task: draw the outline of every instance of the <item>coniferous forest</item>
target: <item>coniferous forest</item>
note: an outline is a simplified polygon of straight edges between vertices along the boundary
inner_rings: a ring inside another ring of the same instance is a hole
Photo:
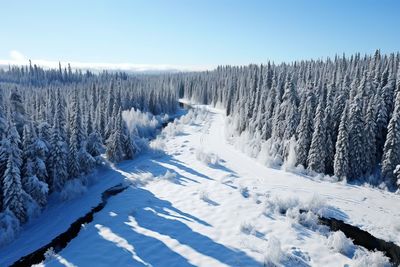
[[[0,71],[0,178],[0,205],[2,222],[25,223],[33,212],[45,207],[50,193],[60,192],[76,183],[85,183],[84,177],[103,162],[102,154],[112,163],[133,158],[140,152],[122,117],[122,111],[132,109],[157,115],[174,113],[178,106],[178,98],[185,98],[197,103],[213,105],[224,108],[231,123],[227,125],[233,137],[245,136],[246,146],[250,147],[252,156],[268,158],[268,164],[279,166],[289,161],[295,167],[310,175],[325,174],[350,182],[365,182],[392,190],[398,189],[400,173],[400,53],[383,55],[378,51],[373,55],[336,56],[332,59],[300,61],[289,63],[240,66],[221,66],[212,71],[179,73],[147,74],[130,74],[122,72],[91,73],[60,66],[56,69],[45,69],[35,65],[12,67]]]
[[[19,67],[11,67],[7,70],[0,70],[0,134],[1,138],[0,155],[0,190],[1,194],[0,207],[6,220],[14,215],[22,224],[28,220],[29,215],[46,205],[49,194],[62,191],[66,185],[71,186],[85,182],[84,177],[92,171],[101,161],[100,155],[104,153],[112,163],[127,159],[132,159],[138,151],[122,117],[122,110],[136,109],[154,114],[173,113],[177,106],[177,97],[175,91],[170,85],[167,77],[131,77],[124,73],[108,73],[94,74],[89,72],[73,71],[70,66],[63,69],[60,64],[59,70],[46,70],[35,65]]]
[[[181,97],[190,98],[201,103],[222,105],[232,119],[233,131],[236,136],[245,133],[249,142],[245,145],[253,147],[252,154],[267,153],[272,161],[281,164],[289,159],[293,160],[290,147],[294,147],[295,160],[294,165],[300,165],[310,172],[329,174],[348,181],[363,180],[375,185],[384,183],[391,188],[397,188],[400,175],[400,168],[396,168],[400,163],[400,87],[400,54],[381,55],[379,50],[373,55],[337,56],[333,59],[304,61],[279,64],[252,65],[243,67],[222,66],[214,71],[179,75],[178,91]]]

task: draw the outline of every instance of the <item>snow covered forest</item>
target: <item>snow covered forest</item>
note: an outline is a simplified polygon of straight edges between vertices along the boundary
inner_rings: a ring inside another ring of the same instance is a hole
[[[227,120],[225,127],[226,138],[235,142],[238,147],[268,166],[301,173],[307,175],[327,175],[332,180],[371,184],[390,191],[398,190],[400,170],[400,54],[381,55],[378,50],[373,56],[354,55],[350,57],[338,56],[333,59],[303,61],[290,63],[241,66],[221,66],[212,71],[152,74],[129,74],[122,72],[84,72],[60,65],[58,69],[45,69],[32,64],[21,67],[14,66],[0,72],[0,246],[14,239],[20,226],[41,213],[53,193],[65,199],[88,183],[87,178],[97,167],[132,159],[142,151],[143,139],[155,137],[156,130],[170,116],[177,112],[179,97],[188,100],[192,103],[211,105],[226,110]],[[197,150],[196,159],[218,166],[218,156]],[[173,122],[166,131],[180,131]]]
[[[252,156],[262,158],[265,163],[271,166],[280,166],[286,162],[306,174],[319,173],[334,175],[338,180],[357,181],[365,181],[372,184],[395,189],[399,187],[400,168],[400,54],[381,55],[379,49],[374,55],[368,56],[357,54],[350,57],[338,56],[333,59],[304,61],[279,64],[252,65],[243,67],[223,66],[211,72],[180,74],[178,87],[180,96],[205,104],[222,105],[231,119],[229,126],[233,135],[240,136],[245,143],[242,147]]]
[[[0,181],[0,226],[2,239],[11,236],[20,223],[24,223],[46,205],[49,194],[56,192],[67,198],[70,191],[85,185],[85,175],[89,174],[98,164],[102,164],[101,154],[105,153],[110,162],[118,162],[125,159],[132,159],[139,149],[134,139],[155,133],[129,130],[126,121],[122,119],[123,111],[131,110],[133,114],[147,112],[155,115],[175,112],[177,105],[177,96],[174,89],[170,87],[168,78],[144,76],[135,78],[122,73],[103,73],[96,75],[90,72],[73,71],[71,67],[47,70],[33,64],[22,67],[11,67],[7,70],[0,70]]]

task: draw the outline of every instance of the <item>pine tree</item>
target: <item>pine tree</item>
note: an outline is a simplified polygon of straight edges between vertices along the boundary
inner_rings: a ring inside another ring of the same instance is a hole
[[[325,148],[326,142],[326,127],[324,119],[325,119],[325,107],[324,100],[321,99],[316,111],[316,115],[314,123],[314,131],[312,137],[312,139],[308,156],[308,169],[315,172],[320,173],[325,173],[326,146]]]
[[[340,120],[339,130],[336,145],[336,151],[334,159],[334,175],[341,180],[347,178],[349,171],[349,141],[348,118],[348,107],[347,102],[342,113],[342,116]]]
[[[25,109],[23,104],[21,95],[17,89],[16,89],[11,92],[10,97],[10,113],[12,121],[15,123],[18,132],[20,136],[22,135],[23,127],[25,123],[26,119]]]
[[[103,147],[101,136],[98,132],[93,132],[89,135],[88,139],[87,150],[91,155],[92,157],[96,157],[100,155],[102,153]]]
[[[313,123],[315,108],[315,96],[313,92],[312,93],[312,88],[308,88],[310,89],[306,95],[305,93],[306,99],[302,107],[301,117],[299,125],[297,129],[297,136],[298,136],[296,153],[297,157],[297,164],[304,166],[302,167],[307,167],[307,160],[313,134]]]
[[[24,126],[23,137],[23,172],[23,176],[22,180],[23,184],[23,188],[27,194],[28,193],[42,208],[46,205],[47,201],[48,190],[48,186],[46,182],[47,178],[47,171],[45,163],[44,158],[47,153],[47,147],[41,140],[37,139],[30,123]]]
[[[0,211],[4,210],[3,209],[3,185],[1,181],[5,171],[7,162],[6,151],[7,153],[8,148],[7,144],[8,144],[6,137],[6,120],[4,116],[3,99],[3,93],[0,87]]]
[[[364,150],[365,134],[364,123],[362,111],[362,102],[361,98],[358,94],[354,100],[350,107],[349,124],[349,158],[350,158],[348,179],[352,180],[360,178],[363,176],[365,168],[365,148]]]
[[[286,126],[284,129],[284,134],[283,136],[284,140],[290,140],[291,137],[295,135],[299,123],[298,104],[298,97],[292,81],[290,76],[289,78],[288,76],[285,87],[285,92],[283,96],[283,101],[281,105],[281,112],[282,112],[286,122]]]
[[[336,93],[336,89],[334,84],[331,84],[329,94],[328,92],[327,100],[327,104],[325,110],[325,116],[324,120],[326,127],[326,150],[325,169],[326,167],[325,173],[329,174],[333,174],[333,169],[335,149],[334,138],[335,135],[333,131],[334,131],[332,118],[334,99]]]
[[[388,132],[384,148],[382,164],[382,176],[387,183],[392,186],[395,186],[397,182],[393,172],[398,164],[400,164],[400,93],[397,93],[395,103],[395,109],[389,123],[388,128]]]
[[[51,191],[60,191],[63,187],[68,177],[67,166],[67,145],[63,136],[61,132],[63,127],[60,123],[60,119],[62,112],[61,105],[56,105],[56,111],[54,120],[54,124],[52,129],[51,144],[51,148],[49,163],[50,161],[49,178],[48,182]]]
[[[16,217],[22,222],[25,222],[27,219],[27,215],[23,197],[24,193],[21,182],[20,171],[21,165],[22,165],[20,145],[20,138],[17,130],[15,124],[9,126],[8,139],[10,144],[9,149],[7,152],[7,167],[3,177],[3,186],[4,208],[9,210],[13,212]]]
[[[122,140],[122,126],[121,115],[120,115],[116,117],[116,119],[115,128],[113,133],[112,133],[107,141],[106,146],[106,154],[108,159],[112,162],[118,162],[123,160],[124,158],[124,154]],[[118,113],[121,113],[121,110],[119,110]]]
[[[78,100],[78,94],[76,89],[74,93],[71,105],[71,114],[72,112],[70,127],[70,131],[71,131],[70,135],[69,144],[68,165],[69,177],[71,178],[78,177],[81,172],[79,155],[82,148],[83,134],[81,120],[81,115],[80,108]],[[80,153],[83,154],[83,152]]]
[[[365,122],[365,148],[366,170],[366,174],[372,174],[378,162],[377,157],[376,130],[377,132],[376,117],[376,107],[377,97],[373,97],[369,102],[366,115]]]

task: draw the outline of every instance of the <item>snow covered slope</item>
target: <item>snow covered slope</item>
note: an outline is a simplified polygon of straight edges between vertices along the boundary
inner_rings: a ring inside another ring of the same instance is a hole
[[[133,183],[129,189],[110,199],[108,203],[66,248],[42,264],[48,266],[261,266],[265,265],[304,266],[342,266],[347,263],[353,266],[376,263],[380,266],[385,265],[384,259],[377,253],[370,253],[358,248],[339,233],[333,234],[315,224],[315,217],[312,213],[299,215],[298,208],[306,207],[317,213],[332,216],[358,226],[376,236],[400,244],[400,196],[372,188],[319,181],[262,166],[235,149],[225,141],[224,132],[225,117],[221,111],[209,108],[205,111],[199,108],[164,130],[163,134],[153,143],[153,147],[165,149],[165,153],[150,153],[135,160],[122,163],[107,172],[108,183],[119,182],[121,177]],[[24,254],[18,247],[27,233],[9,247],[0,251],[0,266],[6,265]],[[46,221],[41,226],[46,230]],[[287,210],[286,214],[281,214],[281,210]]]

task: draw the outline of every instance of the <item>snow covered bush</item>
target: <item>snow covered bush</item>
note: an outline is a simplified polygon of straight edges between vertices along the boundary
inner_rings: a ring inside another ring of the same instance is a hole
[[[167,170],[165,174],[158,177],[159,179],[166,180],[171,182],[175,182],[177,177],[177,174],[176,173],[169,170]]]
[[[219,159],[218,155],[215,154],[210,152],[205,152],[201,149],[197,149],[196,152],[196,159],[202,162],[207,165],[214,165],[214,166],[219,164]]]
[[[80,179],[71,179],[73,180],[69,180],[65,183],[64,187],[60,193],[61,198],[64,200],[70,200],[80,196],[84,194],[87,190],[86,185],[85,187]]]
[[[282,165],[282,169],[286,171],[294,171],[297,163],[296,150],[296,145],[297,145],[295,137],[293,136],[290,140],[285,143],[286,148],[287,146],[286,159]]]
[[[239,189],[239,191],[244,198],[248,198],[250,197],[250,193],[248,187],[246,187],[240,186]]]
[[[355,267],[366,267],[364,266],[373,267],[388,267],[392,266],[390,262],[388,257],[385,256],[382,252],[378,251],[370,252],[371,251],[356,250],[355,254],[353,258],[354,262],[352,266]]]
[[[157,137],[157,138],[151,141],[149,147],[152,152],[156,154],[163,154],[166,148],[165,142],[163,138],[161,138]]]
[[[156,130],[161,124],[161,119],[157,119],[155,116],[148,112],[143,112],[134,108],[129,109],[131,110],[126,110],[122,112],[122,117],[126,124],[130,134],[133,136],[142,137],[151,137],[155,135]]]
[[[266,213],[274,213],[285,214],[289,209],[293,209],[294,208],[298,210],[300,206],[300,202],[298,198],[290,196],[286,197],[281,197],[276,195],[272,197],[267,199],[266,204]]]
[[[163,129],[162,134],[165,137],[174,137],[179,135],[183,133],[183,126],[180,122],[179,120],[174,120],[174,122],[170,123]]]
[[[243,234],[249,235],[253,234],[255,230],[253,224],[249,222],[242,222],[240,226],[240,232],[245,233]]]
[[[204,190],[202,190],[199,192],[199,196],[200,200],[201,200],[209,204],[214,205],[218,205],[217,203],[212,200],[211,199],[208,192]]]
[[[277,266],[281,266],[281,262],[285,259],[285,254],[282,250],[280,240],[273,236],[270,236],[267,243],[264,260],[264,266],[273,267]]]
[[[327,207],[326,200],[322,198],[319,194],[313,194],[313,196],[304,202],[303,206],[303,210],[304,209],[311,211],[316,214],[321,215],[323,215],[327,213]]]
[[[181,123],[191,125],[199,123],[204,123],[202,122],[207,121],[207,119],[209,116],[210,115],[208,110],[207,109],[203,107],[198,107],[200,108],[190,109],[186,115],[181,117],[180,120]]]
[[[338,231],[334,232],[331,232],[327,240],[327,245],[334,250],[334,251],[350,257],[354,254],[355,247],[351,239],[347,238],[342,231]]]
[[[57,253],[55,251],[53,247],[50,247],[49,250],[48,248],[44,254],[45,260],[44,262],[48,262],[55,258],[56,258]]]
[[[19,221],[12,212],[8,209],[7,209],[0,213],[0,247],[10,242],[15,239],[15,238],[19,232],[20,228],[20,223]]]
[[[314,213],[310,211],[305,212],[299,213],[297,220],[298,220],[298,223],[307,228],[312,230],[317,231],[323,232],[327,231],[327,227],[322,225],[319,225],[319,221],[318,216]]]
[[[39,215],[41,210],[41,208],[38,203],[34,200],[32,196],[25,192],[23,192],[22,195],[25,209],[27,216],[28,219],[33,218]]]

